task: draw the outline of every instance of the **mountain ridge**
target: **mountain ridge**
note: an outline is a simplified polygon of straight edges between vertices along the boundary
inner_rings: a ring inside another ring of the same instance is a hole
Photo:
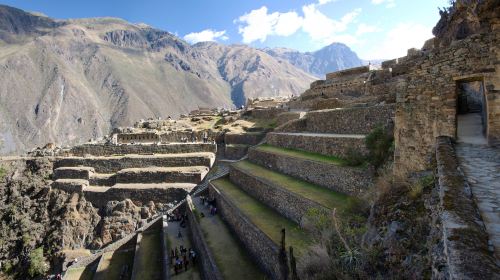
[[[199,107],[225,107],[240,106],[249,98],[264,96],[287,96],[300,94],[317,78],[285,60],[276,58],[263,51],[244,45],[224,45],[213,42],[200,43],[192,45],[172,33],[141,24],[133,24],[118,18],[99,18],[56,20],[0,4],[0,154],[19,153],[50,142],[63,146],[80,143],[90,138],[97,138],[108,134],[114,127],[131,125],[139,118],[177,116]]]

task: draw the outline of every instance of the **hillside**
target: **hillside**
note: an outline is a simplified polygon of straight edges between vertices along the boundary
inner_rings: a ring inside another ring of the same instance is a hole
[[[282,48],[268,48],[264,49],[265,52],[274,57],[284,60],[301,69],[319,78],[324,78],[325,74],[328,73],[344,69],[360,66],[365,64],[349,47],[341,43],[333,43],[315,52],[307,52],[303,53],[292,49]]]
[[[248,97],[297,95],[304,91],[315,78],[287,62],[279,60],[260,50],[241,45],[226,46],[214,43],[202,43],[191,45],[170,33],[141,24],[132,24],[120,19],[108,18],[58,20],[36,15],[6,6],[0,6],[0,154],[10,154],[22,152],[51,141],[59,145],[70,145],[107,134],[113,127],[129,125],[140,118],[176,116],[201,106],[214,107],[241,106]]]

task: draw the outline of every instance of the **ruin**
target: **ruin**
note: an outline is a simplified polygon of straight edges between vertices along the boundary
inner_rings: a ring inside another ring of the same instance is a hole
[[[424,171],[433,174],[433,205],[423,206],[432,218],[434,235],[426,251],[429,277],[433,279],[495,279],[499,275],[500,223],[499,171],[500,155],[500,49],[500,5],[493,1],[459,1],[445,11],[434,31],[436,37],[427,41],[422,49],[409,49],[407,56],[383,62],[380,70],[369,65],[327,74],[324,80],[315,81],[303,95],[286,100],[276,99],[249,100],[246,110],[221,116],[203,107],[184,118],[199,124],[193,125],[181,120],[151,120],[138,122],[135,127],[114,131],[116,142],[86,144],[74,147],[54,158],[54,188],[83,193],[94,205],[104,205],[106,201],[127,198],[142,203],[152,200],[176,202],[176,206],[152,219],[148,225],[97,253],[71,265],[64,279],[77,279],[87,270],[96,279],[113,271],[106,264],[121,259],[114,256],[129,252],[126,261],[115,266],[130,268],[130,279],[139,279],[142,273],[163,279],[182,278],[173,267],[170,251],[179,246],[192,246],[200,257],[196,264],[198,274],[186,268],[185,276],[206,279],[229,279],[244,276],[258,278],[265,276],[274,279],[298,279],[297,264],[313,241],[310,225],[315,217],[343,211],[349,214],[351,204],[369,193],[378,175],[374,166],[350,162],[353,157],[364,157],[371,152],[366,141],[374,131],[383,131],[394,139],[394,155],[392,171],[396,179],[403,181]],[[254,120],[271,119],[275,124],[232,131],[214,128],[226,122],[231,126],[249,114]],[[172,217],[173,213],[186,213],[186,227]],[[402,230],[397,223],[391,223],[388,232]],[[201,142],[204,132],[213,140],[208,143]]]

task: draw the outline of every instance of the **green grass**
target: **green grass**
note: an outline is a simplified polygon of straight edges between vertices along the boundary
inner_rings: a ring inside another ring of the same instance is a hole
[[[235,167],[251,174],[257,177],[263,178],[292,192],[314,201],[329,209],[337,208],[341,209],[347,206],[349,198],[347,195],[333,191],[323,187],[303,181],[287,175],[269,170],[261,166],[252,163],[248,161],[242,161],[234,164]]]
[[[127,273],[130,277],[133,267],[134,251],[132,248],[127,250],[119,250],[105,253],[101,256],[102,260],[100,261],[99,266],[97,270],[95,279],[119,279],[123,269],[126,265],[128,268]]]
[[[257,147],[256,149],[264,152],[268,152],[280,155],[295,157],[330,164],[341,166],[346,166],[348,165],[346,160],[339,157],[334,156],[330,156],[299,150],[286,148],[282,148],[265,144]]]
[[[141,279],[161,279],[161,270],[162,272],[161,263],[161,232],[158,230],[154,230],[152,231],[147,231],[143,233],[142,238],[140,242],[140,247],[138,251],[139,262],[137,270],[139,273]]]
[[[94,275],[93,270],[92,272],[88,265],[87,267],[82,267],[69,269],[66,273],[64,279],[69,280],[92,280]]]
[[[252,261],[245,249],[239,244],[235,237],[230,231],[218,215],[214,216],[209,215],[208,210],[200,203],[198,198],[194,198],[197,212],[204,212],[206,217],[198,219],[208,245],[216,260],[217,265],[225,279],[266,279],[265,275],[262,273]]]
[[[247,194],[230,182],[227,178],[224,178],[213,181],[212,182],[220,191],[227,195],[240,210],[260,229],[277,244],[280,244],[281,240],[281,229],[285,228],[286,232],[286,246],[292,246],[299,257],[312,242],[311,237],[307,234],[296,224],[282,216],[278,213]]]
[[[0,166],[0,180],[2,180],[6,174],[6,169],[2,166]]]

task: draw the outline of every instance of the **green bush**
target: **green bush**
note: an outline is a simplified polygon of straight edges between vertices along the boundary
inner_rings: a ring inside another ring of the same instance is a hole
[[[361,154],[358,150],[351,148],[349,148],[345,157],[344,158],[345,161],[348,166],[359,166],[366,162],[366,157]]]
[[[2,180],[6,174],[6,171],[4,167],[0,166],[0,180]]]
[[[30,252],[29,259],[29,263],[28,274],[32,277],[39,275],[45,275],[49,268],[46,262],[46,260],[43,254],[44,254],[43,247],[40,247]]]
[[[378,126],[374,129],[366,136],[365,141],[366,146],[369,151],[369,160],[371,164],[377,168],[381,166],[389,157],[393,152],[393,135],[386,130],[383,126]]]

